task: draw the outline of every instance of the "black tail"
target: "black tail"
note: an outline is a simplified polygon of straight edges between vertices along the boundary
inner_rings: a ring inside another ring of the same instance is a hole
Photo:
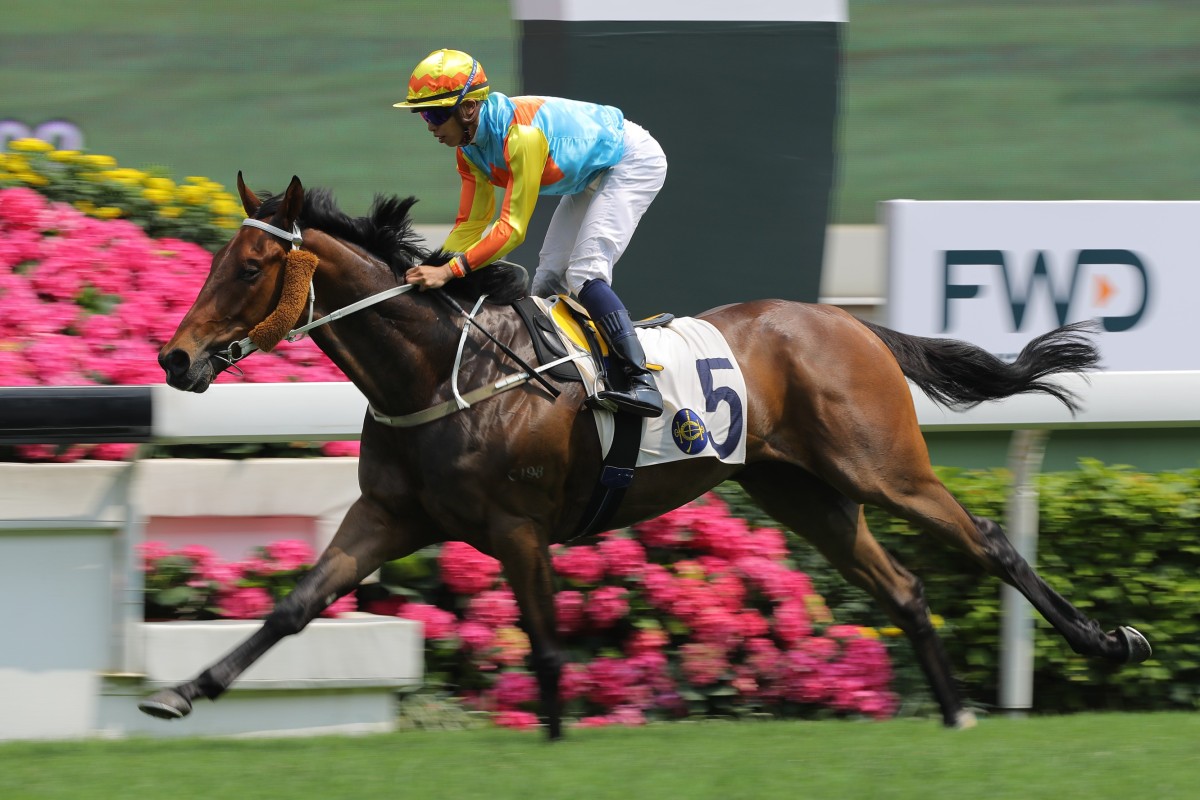
[[[1055,374],[1081,372],[1096,367],[1100,358],[1099,351],[1087,335],[1097,329],[1094,320],[1066,325],[1035,338],[1021,352],[1014,362],[1005,362],[973,344],[957,340],[914,336],[864,322],[890,349],[905,375],[935,402],[950,408],[968,408],[988,400],[996,400],[1023,393],[1040,392],[1054,396],[1075,413],[1078,409],[1078,399],[1072,392],[1044,379]]]

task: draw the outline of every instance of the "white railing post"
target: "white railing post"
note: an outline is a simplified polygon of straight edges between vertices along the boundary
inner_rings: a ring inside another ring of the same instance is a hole
[[[1002,609],[1002,636],[999,697],[999,706],[1013,715],[1021,715],[1032,707],[1033,692],[1034,636],[1033,609],[1027,600],[1013,587],[1004,584],[1001,589]],[[1010,442],[1008,462],[1013,481],[1007,504],[1007,532],[1010,540],[1020,555],[1033,566],[1036,561],[1038,530],[1038,493],[1036,481],[1043,459],[1047,430],[1014,430]]]

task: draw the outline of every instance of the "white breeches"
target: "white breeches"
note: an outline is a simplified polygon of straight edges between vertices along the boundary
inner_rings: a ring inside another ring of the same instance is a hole
[[[625,150],[623,158],[580,193],[562,196],[552,216],[539,257],[539,262],[532,284],[531,294],[543,297],[566,292],[575,295],[587,281],[600,278],[611,285],[613,266],[624,252],[642,216],[664,184],[667,167],[666,157],[659,143],[641,126],[625,120]]]

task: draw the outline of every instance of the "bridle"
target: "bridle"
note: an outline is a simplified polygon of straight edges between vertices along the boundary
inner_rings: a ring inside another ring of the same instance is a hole
[[[313,329],[332,322],[363,309],[412,290],[414,286],[410,284],[402,284],[375,294],[332,312],[317,320],[313,319],[315,304],[315,284],[310,280],[307,321],[305,325],[291,330],[283,337],[290,342],[297,341]],[[304,242],[299,226],[294,223],[290,232],[257,219],[247,218],[242,221],[242,227],[252,227],[260,229],[290,243],[292,251],[299,250]],[[246,337],[232,344],[223,350],[213,353],[213,357],[226,362],[231,367],[244,358],[259,349],[250,338]]]
[[[394,427],[414,427],[470,407],[474,403],[514,388],[535,379],[544,384],[555,397],[559,391],[547,382],[542,373],[564,363],[589,356],[586,352],[570,354],[535,368],[525,363],[519,356],[476,323],[474,319],[487,295],[481,296],[470,313],[439,291],[438,297],[466,316],[455,358],[452,375],[453,399],[412,414],[392,416],[382,414],[368,404],[368,411],[377,422]],[[468,331],[473,324],[523,367],[523,371],[463,394],[458,391],[457,379]],[[401,284],[369,296],[314,320],[315,294],[314,282],[309,280],[308,323],[288,332],[283,338],[290,342],[297,341],[311,330],[412,290],[415,284]],[[298,225],[294,223],[290,232],[257,219],[245,218],[241,226],[258,228],[289,243],[293,252],[302,248],[303,238]],[[260,348],[247,336],[211,356],[225,362],[240,374],[237,363]]]

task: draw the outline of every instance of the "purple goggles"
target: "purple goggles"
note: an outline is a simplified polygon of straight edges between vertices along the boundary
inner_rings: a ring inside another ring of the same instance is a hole
[[[450,107],[436,107],[419,110],[420,115],[426,123],[436,126],[440,126],[453,117],[458,105]]]

